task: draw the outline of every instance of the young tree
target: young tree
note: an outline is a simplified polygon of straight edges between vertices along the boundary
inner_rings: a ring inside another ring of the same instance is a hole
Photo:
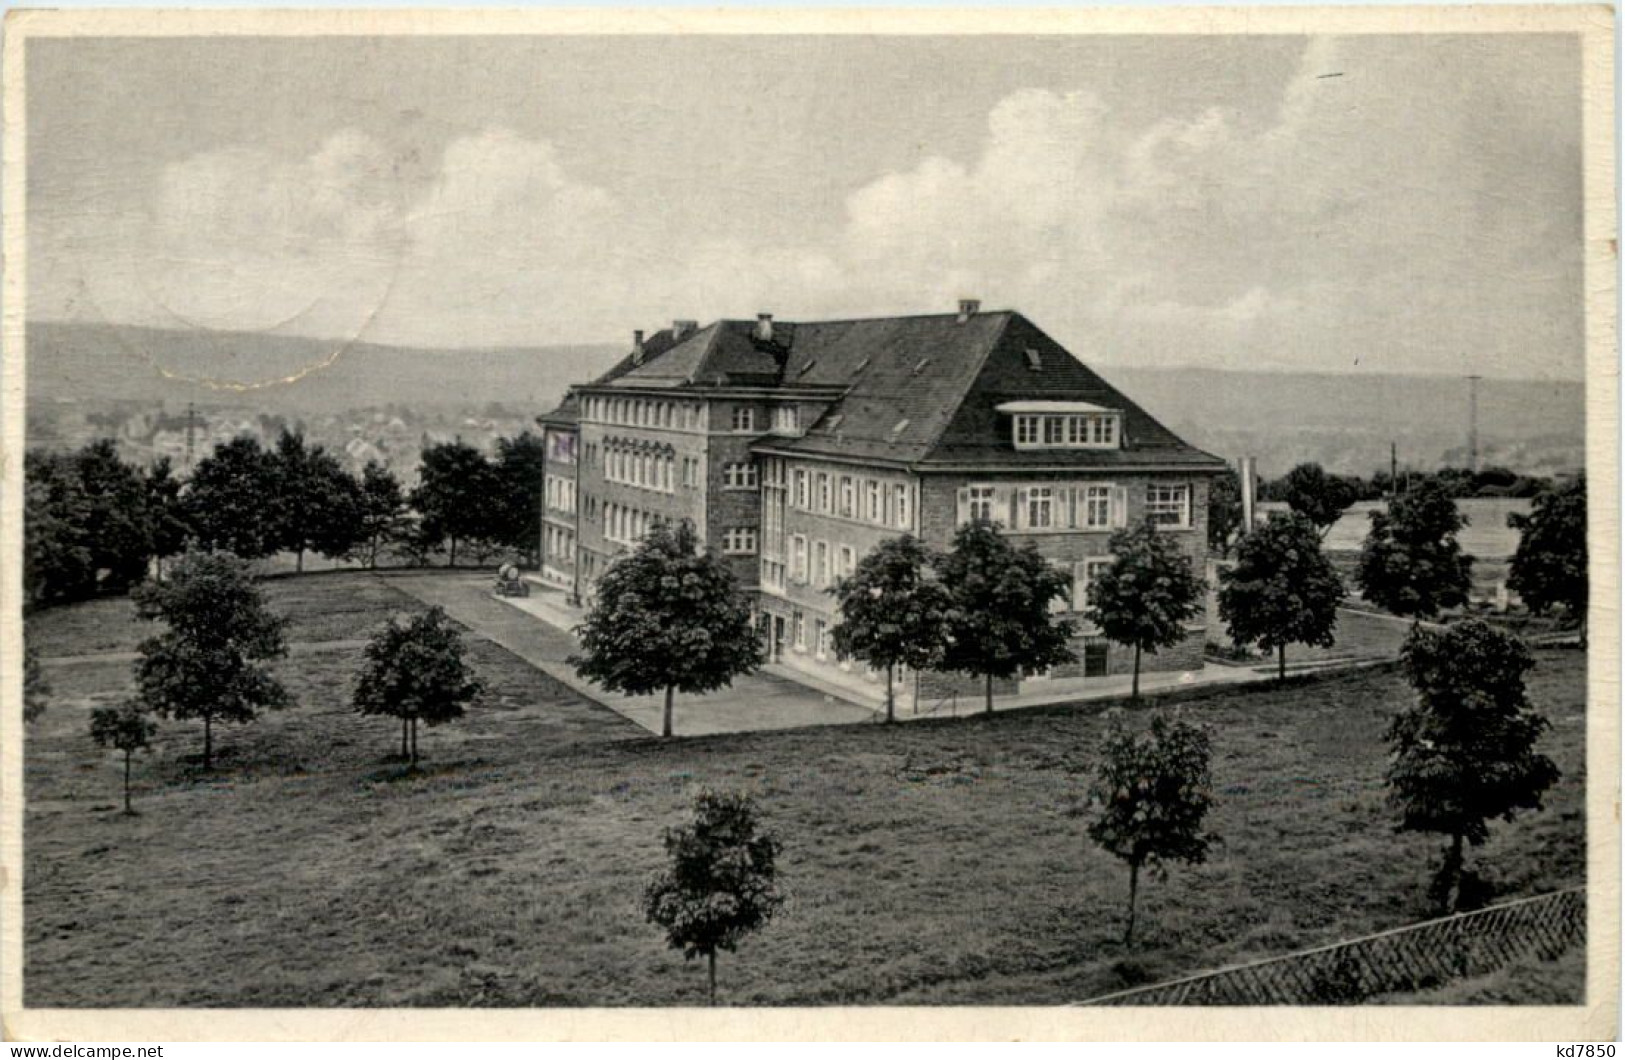
[[[305,551],[313,551],[333,560],[349,555],[362,541],[362,496],[359,484],[323,446],[307,446],[303,435],[284,430],[279,437],[272,459],[277,484],[279,521],[275,532],[276,544],[296,554],[296,571],[302,571]]]
[[[423,449],[418,485],[411,493],[411,503],[421,515],[421,531],[427,539],[435,541],[450,540],[449,565],[456,566],[459,542],[475,538],[491,538],[501,535],[499,500],[502,492],[490,465],[478,449],[460,441],[431,445]]]
[[[545,449],[542,437],[525,430],[513,438],[502,437],[497,440],[497,452],[492,474],[500,492],[496,500],[500,525],[497,541],[520,552],[529,566],[539,567],[541,560],[541,540],[542,488]]]
[[[1335,642],[1337,608],[1345,596],[1341,579],[1321,549],[1321,539],[1313,524],[1299,512],[1277,514],[1240,542],[1236,566],[1220,573],[1219,612],[1237,644],[1257,643],[1263,650],[1277,652],[1279,679],[1286,677],[1286,645],[1296,643],[1329,647]]]
[[[100,746],[120,750],[124,756],[123,799],[125,815],[134,815],[130,789],[132,756],[135,751],[146,749],[157,729],[156,725],[136,702],[127,702],[117,707],[96,708],[91,714],[91,733],[93,740]]]
[[[1488,821],[1497,817],[1510,821],[1519,809],[1541,809],[1543,794],[1560,776],[1554,763],[1534,747],[1549,723],[1529,707],[1523,677],[1535,663],[1521,640],[1474,619],[1437,631],[1414,625],[1401,652],[1402,668],[1418,696],[1415,704],[1393,718],[1385,738],[1393,751],[1386,778],[1391,802],[1401,813],[1400,829],[1448,835],[1451,842],[1430,892],[1444,911],[1454,910],[1460,903],[1464,861],[1463,842],[1479,847],[1488,839]]]
[[[136,590],[137,613],[144,620],[165,622],[166,630],[141,642],[136,669],[139,705],[164,718],[204,720],[203,769],[212,769],[212,727],[215,722],[244,724],[253,721],[262,709],[282,709],[292,701],[266,663],[286,654],[283,619],[269,611],[244,562],[229,553],[190,552],[178,560],[165,583],[145,583]]]
[[[1209,488],[1208,521],[1208,548],[1223,557],[1228,557],[1242,530],[1243,508],[1241,476],[1232,468],[1227,468],[1224,472],[1214,477]]]
[[[1175,861],[1197,864],[1205,860],[1210,838],[1201,828],[1211,804],[1210,743],[1206,732],[1195,725],[1158,713],[1152,717],[1148,731],[1140,735],[1128,730],[1119,718],[1114,721],[1102,745],[1100,764],[1090,794],[1100,813],[1087,832],[1097,845],[1127,863],[1130,871],[1129,909],[1124,944],[1132,943],[1140,869],[1149,867],[1165,879],[1167,863]]]
[[[907,535],[884,541],[860,561],[851,577],[840,579],[832,590],[838,599],[841,618],[831,633],[837,654],[886,672],[886,721],[895,721],[894,678],[899,665],[921,671],[933,665],[941,656],[947,630],[948,594],[932,572],[932,554],[917,538]]]
[[[1090,582],[1087,616],[1110,641],[1134,647],[1132,697],[1138,698],[1142,653],[1176,645],[1186,636],[1186,626],[1202,611],[1205,582],[1194,572],[1192,563],[1173,538],[1160,532],[1149,519],[1137,526],[1115,532],[1109,541],[1113,562]]]
[[[753,803],[747,794],[702,792],[696,799],[694,823],[666,830],[664,843],[670,864],[645,889],[643,905],[647,920],[665,929],[670,948],[683,950],[686,961],[702,955],[707,958],[710,1004],[716,1004],[716,959],[718,951],[735,952],[740,941],[767,924],[784,902],[777,886],[776,859],[781,847],[775,836],[759,827]]]
[[[225,551],[247,559],[262,559],[278,550],[278,530],[282,526],[281,495],[275,459],[253,437],[241,436],[225,443],[198,463],[182,494],[183,517],[204,549]]]
[[[365,649],[366,662],[352,699],[360,713],[397,717],[402,723],[402,755],[414,769],[419,761],[417,731],[419,721],[432,727],[462,717],[466,708],[485,688],[466,658],[461,634],[441,607],[436,606],[404,622],[391,622],[374,635]]]
[[[1042,558],[1030,542],[1020,549],[1011,545],[995,523],[977,519],[958,527],[950,550],[937,559],[938,576],[949,597],[949,623],[940,664],[941,668],[983,678],[986,713],[993,713],[993,680],[1013,677],[1020,672],[1038,672],[1076,660],[1069,644],[1076,630],[1071,622],[1052,613],[1052,602],[1064,601],[1071,590],[1071,576]]]
[[[1307,517],[1322,538],[1354,501],[1356,493],[1350,485],[1338,476],[1328,474],[1318,463],[1305,463],[1292,468],[1279,485],[1279,494],[1291,510]]]
[[[385,466],[376,461],[369,461],[363,469],[360,488],[360,534],[369,569],[376,569],[378,558],[384,547],[404,534],[407,529],[406,501],[400,482]]]
[[[1419,619],[1435,617],[1442,609],[1464,604],[1470,584],[1472,557],[1462,554],[1456,534],[1468,523],[1446,488],[1430,479],[1391,500],[1387,511],[1372,511],[1371,526],[1361,552],[1355,580],[1365,598],[1395,614]]]
[[[1558,606],[1579,625],[1581,645],[1585,645],[1589,594],[1586,479],[1583,474],[1568,483],[1554,486],[1534,497],[1531,514],[1512,513],[1508,517],[1508,526],[1520,532],[1519,542],[1510,564],[1508,584],[1532,611],[1541,613]]]
[[[761,645],[751,623],[749,606],[726,565],[701,548],[692,526],[685,521],[674,529],[662,522],[654,525],[634,551],[619,558],[597,582],[595,601],[577,632],[584,652],[567,659],[580,675],[611,690],[636,696],[665,690],[662,736],[672,736],[674,692],[703,693],[729,685],[734,677],[754,671],[761,663]]]

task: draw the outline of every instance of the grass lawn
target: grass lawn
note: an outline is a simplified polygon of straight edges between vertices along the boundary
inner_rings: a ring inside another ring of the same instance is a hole
[[[31,1006],[641,1005],[704,1002],[704,966],[670,950],[637,910],[643,881],[662,863],[661,829],[682,819],[701,784],[750,789],[785,845],[780,867],[791,898],[780,919],[719,964],[723,1000],[759,1004],[1065,1003],[1134,985],[1421,920],[1426,876],[1441,843],[1395,832],[1382,790],[1384,723],[1408,695],[1398,674],[1369,671],[1287,689],[1235,691],[1186,706],[1214,731],[1215,845],[1209,863],[1145,883],[1134,952],[1120,947],[1128,873],[1087,841],[1076,806],[1106,721],[1095,711],[1060,708],[888,727],[867,725],[662,742],[575,695],[488,642],[475,640],[474,656],[492,691],[463,722],[424,733],[425,772],[405,778],[391,761],[398,730],[347,709],[357,649],[300,655],[280,665],[299,705],[251,726],[216,732],[224,764],[212,777],[196,773],[201,727],[166,723],[156,752],[136,763],[138,817],[117,814],[119,766],[87,738],[88,709],[127,690],[130,664],[93,662],[48,668],[55,698],[26,738],[25,1001]],[[1543,745],[1565,773],[1543,812],[1493,827],[1493,840],[1474,855],[1510,897],[1584,882],[1583,654],[1543,649],[1530,694],[1554,724]],[[273,605],[291,612],[300,639],[352,639],[412,602],[375,577],[333,574],[268,582]],[[79,655],[134,641],[106,624],[120,604],[101,601],[41,616],[30,632],[46,656]]]

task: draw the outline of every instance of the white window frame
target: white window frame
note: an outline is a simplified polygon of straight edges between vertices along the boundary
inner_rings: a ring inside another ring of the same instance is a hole
[[[752,433],[755,429],[755,408],[747,406],[736,406],[732,411],[731,419],[732,431],[736,433]]]
[[[1096,568],[1109,568],[1116,559],[1113,555],[1095,556],[1073,563],[1073,589],[1071,601],[1073,612],[1084,613],[1089,607],[1087,595],[1095,575]]]
[[[724,553],[730,555],[755,555],[757,551],[757,531],[753,528],[736,528],[727,529],[724,534]]]
[[[758,471],[756,465],[750,462],[732,462],[724,465],[724,489],[738,491],[758,489]]]
[[[809,584],[810,547],[808,538],[801,534],[791,535],[790,564],[789,576],[791,580],[799,584]]]
[[[871,479],[865,481],[864,488],[865,501],[864,516],[868,521],[878,523],[883,522],[882,497],[883,492],[881,485],[878,481]]]
[[[1118,447],[1120,428],[1120,414],[1112,411],[1078,413],[1018,413],[1013,416],[1012,433],[1013,444],[1018,449],[1112,449]]]
[[[998,490],[995,486],[987,484],[971,484],[967,489],[966,523],[975,522],[979,517],[990,523],[996,521],[996,507]]]
[[[1146,487],[1146,514],[1148,519],[1160,529],[1178,530],[1189,529],[1191,524],[1192,489],[1189,483],[1168,484],[1152,483]],[[1175,516],[1174,522],[1163,517],[1171,514]],[[1159,493],[1168,495],[1159,497]]]
[[[1027,486],[1020,491],[1018,518],[1020,529],[1029,530],[1047,531],[1059,529],[1056,517],[1057,511],[1058,490],[1053,486]],[[1035,518],[1035,514],[1041,511],[1046,514],[1042,522]]]
[[[1041,445],[1043,416],[1035,414],[1019,414],[1014,417],[1014,431],[1015,445],[1019,448],[1035,448]]]
[[[797,468],[793,474],[795,494],[794,506],[801,510],[810,510],[811,504],[811,477],[810,472],[802,468]]]

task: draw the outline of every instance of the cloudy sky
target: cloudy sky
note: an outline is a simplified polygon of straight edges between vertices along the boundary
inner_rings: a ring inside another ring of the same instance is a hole
[[[1023,311],[1087,361],[1581,378],[1583,374],[1578,46],[1571,36],[1466,37],[448,38],[32,41],[29,46],[29,317],[231,329],[442,346],[625,341],[633,327],[772,311],[787,319],[945,311],[962,295]]]

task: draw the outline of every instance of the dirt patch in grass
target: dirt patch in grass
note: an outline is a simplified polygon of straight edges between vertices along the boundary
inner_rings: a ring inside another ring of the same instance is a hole
[[[129,668],[76,668],[70,703],[56,702],[26,741],[25,1001],[30,1005],[646,1005],[699,1003],[705,970],[670,950],[637,910],[642,883],[662,863],[661,830],[683,819],[702,785],[751,790],[784,843],[782,870],[791,897],[782,918],[719,965],[724,1001],[760,1004],[1065,1003],[1148,982],[1423,920],[1425,880],[1441,843],[1395,832],[1382,787],[1384,725],[1408,694],[1398,674],[1376,670],[1286,689],[1250,689],[1184,707],[1214,730],[1217,839],[1209,863],[1145,884],[1135,949],[1120,946],[1127,871],[1091,845],[1075,815],[1106,720],[1096,710],[1042,710],[963,719],[658,741],[481,640],[474,656],[492,692],[464,721],[424,733],[425,769],[407,775],[396,760],[398,729],[347,710],[348,684],[359,653],[321,652],[282,664],[299,706],[222,736],[227,766],[207,777],[188,761],[201,735],[193,726],[165,725],[156,752],[136,763],[138,818],[116,815],[118,768],[85,735],[85,705]],[[1541,650],[1530,696],[1554,723],[1544,745],[1565,773],[1543,812],[1492,826],[1493,840],[1472,855],[1508,898],[1583,882],[1583,654]]]

